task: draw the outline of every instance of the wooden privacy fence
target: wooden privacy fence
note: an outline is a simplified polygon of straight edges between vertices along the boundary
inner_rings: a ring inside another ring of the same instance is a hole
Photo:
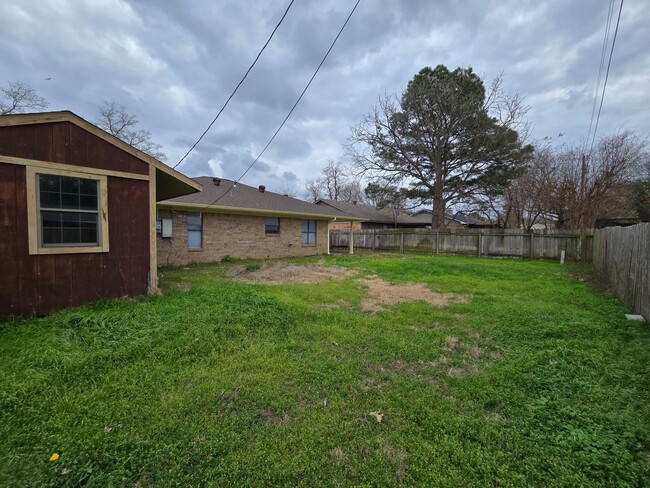
[[[612,227],[596,230],[594,234],[593,265],[605,275],[611,287],[618,298],[633,307],[636,313],[643,315],[645,319],[650,321],[650,222],[628,227]]]
[[[399,252],[419,252],[437,254],[463,254],[467,255],[517,257],[536,259],[560,259],[561,251],[565,251],[565,259],[569,260],[590,262],[592,257],[592,231],[543,230],[528,232],[518,229],[466,229],[437,231],[428,229],[372,229],[372,230],[354,230],[353,241],[354,248]],[[330,247],[335,248],[349,247],[349,230],[331,230],[330,235]]]

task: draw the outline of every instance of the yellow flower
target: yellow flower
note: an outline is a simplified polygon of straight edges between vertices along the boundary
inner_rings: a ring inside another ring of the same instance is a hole
[[[58,453],[54,453],[49,459],[50,461],[54,461],[58,460],[60,456],[59,455]]]

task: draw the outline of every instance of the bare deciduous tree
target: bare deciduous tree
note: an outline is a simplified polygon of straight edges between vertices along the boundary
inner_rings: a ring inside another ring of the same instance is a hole
[[[152,141],[152,136],[149,130],[141,129],[137,129],[138,121],[136,116],[128,112],[124,106],[119,106],[114,102],[104,102],[99,108],[99,116],[95,123],[99,127],[116,137],[138,149],[161,161],[166,161],[166,156],[162,151],[162,146]]]
[[[283,175],[283,181],[278,189],[278,193],[294,198],[297,198],[299,193],[298,188],[295,182],[297,178],[295,174],[291,173],[285,171]]]
[[[28,111],[40,112],[46,110],[49,104],[46,99],[41,96],[31,87],[19,81],[8,82],[8,87],[0,89],[2,96],[0,99],[0,115],[6,115],[20,113],[24,113]]]
[[[556,154],[553,175],[552,186],[549,190],[550,198],[549,209],[556,214],[558,227],[567,228],[583,228],[592,226],[597,218],[623,217],[632,213],[630,187],[629,183],[636,177],[647,157],[647,144],[629,132],[624,131],[601,139],[591,155],[584,155],[579,148],[569,148]]]
[[[554,221],[557,228],[591,228],[597,218],[629,217],[643,214],[635,200],[635,182],[642,181],[642,169],[649,159],[646,142],[626,131],[602,138],[591,155],[584,155],[581,148],[562,146],[554,149],[549,145],[537,149],[525,171],[508,186],[503,193],[496,195],[485,195],[478,202],[483,214],[488,216],[500,226],[522,228],[529,230],[538,222]]]
[[[320,199],[325,199],[351,202],[355,201],[359,202],[363,202],[363,192],[361,188],[360,180],[354,177],[351,171],[341,162],[329,161],[321,172],[321,176],[315,179],[308,180],[306,186],[306,195],[308,199],[315,202]]]

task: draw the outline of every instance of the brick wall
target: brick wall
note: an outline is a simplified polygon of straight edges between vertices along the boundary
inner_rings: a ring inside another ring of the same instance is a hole
[[[173,218],[173,238],[157,238],[158,265],[183,265],[193,262],[206,262],[219,261],[224,257],[265,259],[270,258],[308,256],[327,253],[327,221],[317,221],[317,230],[316,245],[306,246],[302,245],[302,219],[280,218],[280,234],[265,234],[264,217],[208,213],[203,213],[203,243],[201,250],[187,249],[187,212],[159,209],[159,218]]]

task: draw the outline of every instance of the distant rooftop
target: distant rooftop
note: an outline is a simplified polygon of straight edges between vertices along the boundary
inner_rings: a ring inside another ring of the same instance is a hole
[[[385,208],[379,209],[373,206],[349,202],[344,202],[335,200],[321,199],[316,202],[317,206],[330,207],[345,213],[349,220],[354,220],[349,217],[354,217],[376,223],[422,226],[422,222],[403,212],[396,212],[391,208]]]
[[[350,217],[341,211],[330,207],[323,207],[301,200],[269,191],[262,185],[254,187],[227,179],[203,176],[194,178],[204,188],[201,192],[170,199],[158,203],[162,206],[173,207],[182,207],[199,211],[211,211],[225,213],[233,213],[278,216],[288,216],[320,218],[331,220],[335,218],[339,219]]]

